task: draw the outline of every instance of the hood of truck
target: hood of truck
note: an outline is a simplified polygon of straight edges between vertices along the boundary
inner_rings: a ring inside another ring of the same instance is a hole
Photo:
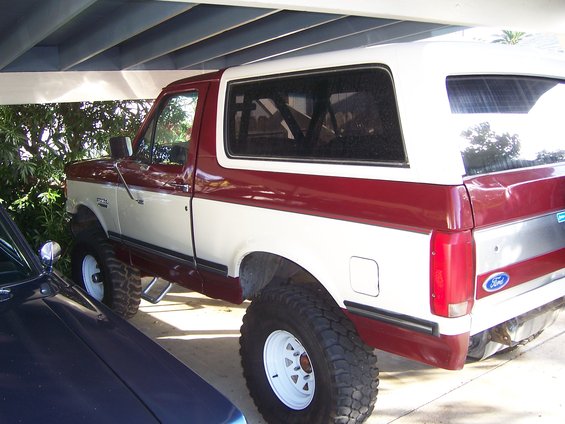
[[[90,180],[101,183],[103,182],[116,183],[118,182],[118,176],[115,169],[115,160],[108,158],[102,158],[98,159],[93,159],[68,163],[65,167],[65,172],[67,179],[76,180]]]

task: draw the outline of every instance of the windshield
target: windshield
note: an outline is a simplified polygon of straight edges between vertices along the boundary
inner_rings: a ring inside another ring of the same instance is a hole
[[[447,78],[447,87],[451,110],[459,131],[460,147],[467,175],[474,175],[547,164],[552,164],[565,161],[565,118],[563,114],[565,110],[565,82],[553,79],[532,77],[502,76],[459,76]]]
[[[25,280],[32,276],[34,273],[30,265],[25,258],[11,234],[5,222],[0,219],[0,287],[20,282]]]

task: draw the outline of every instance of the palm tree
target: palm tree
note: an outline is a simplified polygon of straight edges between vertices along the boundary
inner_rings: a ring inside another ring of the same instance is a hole
[[[521,42],[526,35],[526,33],[524,32],[506,30],[502,30],[501,38],[494,40],[493,43],[498,43],[502,44],[515,45]]]

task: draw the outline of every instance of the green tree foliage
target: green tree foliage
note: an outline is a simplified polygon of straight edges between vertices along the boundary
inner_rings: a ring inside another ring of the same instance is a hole
[[[565,161],[565,150],[561,150],[551,151],[543,150],[537,153],[536,162],[540,164],[551,164]]]
[[[506,44],[510,45],[514,45],[518,44],[527,36],[525,32],[513,31],[507,30],[503,30],[498,39],[494,40],[493,43]]]
[[[483,122],[463,132],[462,136],[466,138],[469,142],[469,146],[463,151],[463,157],[467,170],[471,173],[489,171],[494,171],[504,169],[510,169],[515,166],[508,166],[508,162],[513,160],[519,157],[521,148],[519,138],[516,134],[512,135],[508,133],[498,134],[492,130],[489,122]]]
[[[71,161],[104,155],[108,150],[109,136],[122,135],[133,137],[150,105],[147,101],[113,101],[30,105],[0,106],[0,202],[8,209],[30,243],[35,248],[48,239],[60,241],[64,252],[70,243],[63,190],[64,178],[64,165]]]

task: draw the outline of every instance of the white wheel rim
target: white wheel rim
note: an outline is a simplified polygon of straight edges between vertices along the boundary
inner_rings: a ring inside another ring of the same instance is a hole
[[[102,301],[104,294],[104,286],[103,282],[100,277],[101,273],[97,260],[91,255],[87,255],[83,258],[82,265],[82,275],[84,284],[87,291],[91,296],[100,301]]]
[[[312,401],[315,391],[315,378],[309,355],[304,347],[290,332],[278,330],[270,334],[265,343],[263,355],[264,367],[268,381],[277,397],[288,407],[295,410],[305,409]]]

